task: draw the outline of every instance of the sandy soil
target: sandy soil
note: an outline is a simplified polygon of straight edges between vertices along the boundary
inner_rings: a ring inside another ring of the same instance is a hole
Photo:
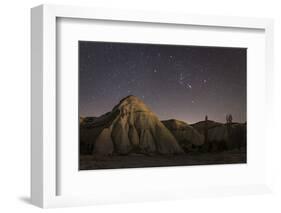
[[[79,166],[80,170],[106,169],[129,168],[153,167],[174,166],[200,165],[221,164],[227,164],[246,163],[246,152],[238,150],[231,150],[233,151],[228,151],[212,153],[192,153],[181,155],[166,156],[162,155],[156,155],[150,156],[139,154],[133,154],[125,156],[116,155],[110,156],[104,157],[106,156],[84,155],[80,156]]]

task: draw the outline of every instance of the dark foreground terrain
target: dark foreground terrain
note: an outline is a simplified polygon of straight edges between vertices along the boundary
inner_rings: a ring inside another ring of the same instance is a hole
[[[130,168],[154,167],[173,166],[201,165],[222,164],[229,164],[246,163],[246,151],[234,150],[229,151],[218,152],[208,153],[192,153],[180,155],[173,155],[169,156],[159,155],[151,155],[151,156],[139,154],[134,154],[123,156],[118,155],[108,156],[82,155],[80,157],[80,164],[79,166],[80,170],[105,169]]]

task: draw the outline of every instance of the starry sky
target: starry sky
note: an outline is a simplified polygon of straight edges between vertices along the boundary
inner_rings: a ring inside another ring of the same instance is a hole
[[[246,74],[247,48],[239,48],[211,47],[151,44],[118,43],[106,42],[79,41],[79,112],[80,116],[99,116],[107,112],[111,111],[114,106],[118,104],[121,99],[129,95],[133,95],[137,96],[158,116],[160,120],[172,119],[178,119],[186,122],[190,124],[203,120],[206,114],[209,119],[221,122],[225,122],[226,114],[232,114],[234,122],[246,122]]]

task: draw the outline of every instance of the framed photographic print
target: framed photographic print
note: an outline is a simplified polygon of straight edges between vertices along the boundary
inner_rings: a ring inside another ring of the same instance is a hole
[[[182,14],[168,14],[133,11],[103,10],[92,8],[44,5],[32,9],[32,176],[31,199],[34,204],[43,207],[86,205],[100,203],[133,202],[185,198],[197,196],[204,196],[263,193],[270,192],[270,173],[266,148],[270,142],[268,131],[270,127],[272,101],[271,94],[273,73],[272,52],[273,42],[272,35],[273,25],[270,19],[205,16],[198,16]]]
[[[198,165],[240,163],[246,163],[246,48],[239,48],[146,44],[79,41],[79,148],[79,170],[100,169],[131,168],[161,166]]]

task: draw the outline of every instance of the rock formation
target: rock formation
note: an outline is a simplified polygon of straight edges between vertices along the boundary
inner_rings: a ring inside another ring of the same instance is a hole
[[[80,154],[110,155],[113,154],[126,155],[131,153],[154,154],[178,154],[186,152],[199,150],[206,151],[220,151],[238,148],[246,148],[246,124],[234,123],[228,124],[224,124],[208,120],[202,121],[189,125],[183,121],[172,119],[161,122],[155,114],[146,106],[142,100],[135,96],[128,96],[120,101],[111,111],[99,117],[80,117]],[[207,137],[207,140],[203,137]]]
[[[204,142],[204,137],[194,128],[186,123],[185,122],[173,119],[169,120],[163,121],[161,122],[170,130],[177,140],[181,146],[185,151],[190,151],[195,147],[202,146]]]
[[[149,108],[138,98],[134,96],[128,96],[120,101],[118,105],[114,107],[112,111],[98,118],[92,119],[91,122],[85,122],[83,118],[80,127],[80,146],[92,148],[93,153],[105,155],[114,153],[121,154],[128,154],[133,152],[146,154],[150,153],[169,154],[178,154],[183,153],[183,149],[182,149],[173,135]]]

